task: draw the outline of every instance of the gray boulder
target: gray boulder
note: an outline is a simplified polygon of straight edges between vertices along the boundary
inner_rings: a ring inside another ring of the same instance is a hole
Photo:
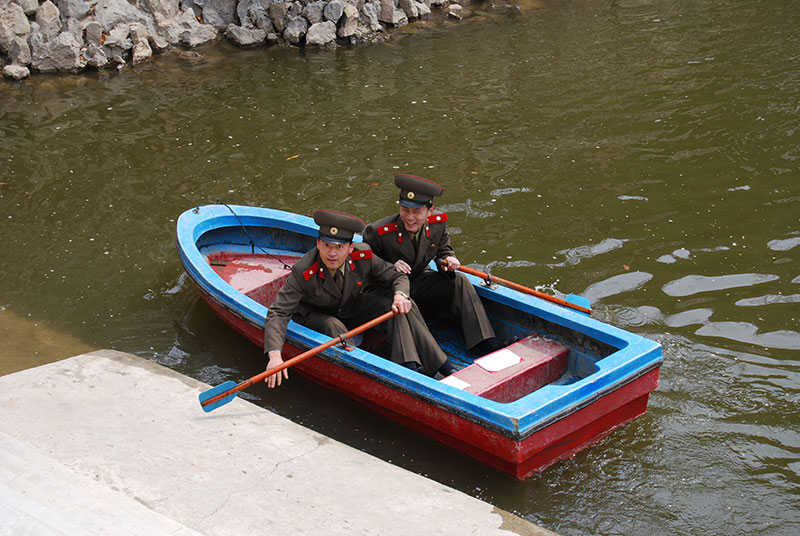
[[[302,38],[306,33],[308,29],[308,22],[303,18],[297,18],[289,21],[283,33],[284,39],[288,42],[295,45],[299,44]]]
[[[195,17],[192,11],[187,9],[176,19],[179,38],[181,42],[191,47],[195,47],[214,40],[217,38],[217,31],[213,26],[206,24],[201,24]]]
[[[12,0],[12,3],[15,3],[22,7],[25,14],[29,16],[33,16],[37,9],[39,5],[38,0]]]
[[[40,5],[36,12],[35,21],[39,26],[39,36],[44,41],[48,41],[53,39],[61,32],[62,24],[60,17],[60,13],[57,7],[49,0],[47,0]]]
[[[395,4],[396,0],[380,0],[380,11],[378,16],[379,21],[396,26],[401,26],[408,23],[408,18],[405,12]]]
[[[99,0],[94,7],[94,20],[101,24],[106,32],[110,32],[112,29],[120,24],[129,24],[137,22],[145,24],[152,23],[153,17],[130,3],[126,0]]]
[[[271,21],[275,29],[278,33],[283,34],[286,28],[289,8],[291,4],[284,2],[274,2],[269,5],[268,11]]]
[[[130,35],[132,43],[132,47],[131,62],[135,65],[144,61],[152,56],[152,50],[149,44],[149,33],[146,27],[139,23],[130,24]]]
[[[85,48],[83,54],[88,66],[97,69],[101,69],[109,63],[109,59],[105,52],[104,47],[98,43],[88,43]]]
[[[85,68],[86,61],[81,54],[81,45],[71,33],[63,32],[54,39],[47,41],[36,40],[36,44],[32,44],[32,56],[31,67],[35,70],[42,72],[70,71],[75,72]]]
[[[84,18],[90,13],[91,5],[86,0],[56,0],[56,4],[61,14],[64,19],[71,17],[79,20]]]
[[[331,21],[324,21],[313,24],[308,30],[306,37],[306,44],[313,46],[323,46],[331,44],[335,44],[337,25]]]
[[[267,36],[267,32],[265,30],[258,28],[247,28],[230,24],[225,31],[225,36],[230,40],[239,46],[244,47],[256,46],[263,44]]]
[[[236,11],[236,0],[206,0],[202,10],[204,22],[214,27],[219,30],[224,30],[230,24],[234,23]]]
[[[358,10],[353,4],[348,3],[344,6],[342,18],[339,21],[338,36],[344,38],[352,36],[356,34],[358,28],[359,16]]]
[[[374,2],[368,2],[360,9],[360,18],[359,22],[366,28],[367,32],[377,32],[382,30],[383,28],[380,23],[379,19],[381,6],[379,0]]]
[[[335,23],[339,21],[343,14],[345,3],[343,0],[332,0],[324,7],[324,16],[325,20]]]
[[[323,18],[323,11],[325,7],[325,2],[320,0],[308,3],[303,9],[302,13],[309,23],[313,25],[317,23],[322,22]]]
[[[0,52],[7,53],[10,48],[16,39],[19,38],[26,40],[31,32],[31,25],[22,7],[13,3],[4,8],[0,8]]]

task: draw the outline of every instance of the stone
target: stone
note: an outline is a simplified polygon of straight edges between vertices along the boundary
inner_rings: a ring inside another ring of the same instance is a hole
[[[95,21],[90,21],[84,29],[84,39],[87,44],[94,44],[99,45],[103,42],[105,37],[103,27],[99,23]]]
[[[72,17],[79,20],[85,18],[90,12],[91,7],[89,3],[83,0],[56,0],[56,4],[63,18]]]
[[[268,10],[271,21],[274,27],[278,33],[283,34],[286,28],[286,19],[288,15],[290,4],[285,2],[275,2],[270,4]]]
[[[308,28],[308,22],[303,18],[297,18],[289,21],[283,33],[284,39],[288,42],[295,45],[299,44],[302,38],[305,34]]]
[[[418,12],[418,16],[421,18],[431,14],[431,10],[429,5],[423,2],[414,1]]]
[[[325,3],[321,0],[319,1],[311,2],[304,7],[303,11],[303,15],[306,19],[311,25],[322,22],[323,18],[323,10],[325,7]]]
[[[214,27],[219,30],[224,30],[230,24],[234,23],[236,11],[236,0],[206,0],[202,10],[204,22]]]
[[[148,42],[149,33],[146,27],[140,23],[135,23],[130,25],[130,36],[133,44],[132,49],[131,62],[135,65],[144,61],[152,56],[152,50]]]
[[[31,32],[31,25],[22,7],[18,4],[12,3],[4,9],[0,7],[0,52],[6,53],[9,49],[16,38],[20,37],[26,40]]]
[[[274,29],[269,13],[269,7],[272,0],[241,0],[237,6],[237,13],[241,26],[245,28],[259,28],[264,30],[268,33],[275,30]]]
[[[398,7],[403,10],[406,15],[408,19],[414,19],[419,18],[419,13],[417,8],[413,0],[398,0]]]
[[[81,45],[73,35],[67,32],[63,32],[53,39],[48,41],[44,41],[32,46],[32,59],[31,66],[34,70],[42,72],[47,72],[70,71],[75,72],[83,69],[86,65],[86,61],[81,54]]]
[[[33,16],[38,8],[39,4],[37,0],[12,0],[12,3],[15,3],[22,7],[24,12],[27,16]]]
[[[107,65],[109,62],[108,56],[105,54],[104,47],[98,43],[90,43],[86,46],[83,54],[88,66],[93,68],[100,69]]]
[[[380,23],[379,18],[380,6],[380,2],[369,2],[364,5],[360,11],[359,22],[363,24],[368,30],[368,31],[375,32],[381,31],[383,28]]]
[[[331,44],[335,44],[337,25],[331,21],[324,21],[312,25],[307,31],[306,40],[306,45],[317,46],[323,46]]]
[[[195,17],[192,11],[187,9],[176,19],[180,41],[189,46],[194,47],[217,39],[217,31],[213,26],[205,24],[201,24]]]
[[[144,0],[144,4],[147,8],[149,12],[155,16],[156,14],[160,15],[165,19],[171,19],[177,17],[181,11],[178,3],[174,0]]]
[[[133,43],[130,38],[130,25],[126,23],[121,23],[114,27],[107,35],[103,44],[107,47],[116,48],[123,50],[128,50],[133,47]]]
[[[36,12],[35,21],[39,26],[39,34],[42,40],[47,41],[54,39],[61,31],[62,23],[59,10],[50,0],[47,0],[40,5]]]
[[[359,19],[358,9],[353,4],[348,3],[344,6],[342,18],[339,21],[339,28],[337,34],[339,37],[346,38],[355,35],[357,30]]]
[[[30,47],[26,39],[19,36],[16,36],[12,41],[7,54],[10,63],[25,66],[31,64],[31,54]]]
[[[263,44],[268,33],[264,30],[259,28],[247,28],[231,24],[225,29],[225,36],[230,40],[239,46],[244,47],[255,46]]]
[[[332,0],[324,7],[324,16],[325,20],[335,23],[339,21],[343,14],[345,4],[343,0]]]
[[[30,71],[27,67],[15,64],[11,64],[5,66],[2,71],[3,77],[10,78],[16,80],[21,80],[28,77],[30,75]]]
[[[402,26],[408,23],[408,17],[404,11],[398,8],[395,4],[395,0],[380,0],[380,11],[378,15],[379,21],[396,26]]]
[[[444,11],[447,16],[454,18],[458,20],[462,20],[465,15],[465,11],[462,5],[456,4],[451,4],[446,7]]]
[[[122,23],[129,24],[136,22],[148,23],[152,20],[152,16],[147,15],[146,13],[130,3],[126,0],[99,0],[94,7],[94,20],[101,24],[106,32],[110,32],[115,27]]]

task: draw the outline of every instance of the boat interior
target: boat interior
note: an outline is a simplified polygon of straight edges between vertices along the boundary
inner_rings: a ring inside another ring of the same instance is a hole
[[[458,370],[443,381],[461,389],[498,402],[511,402],[547,384],[566,385],[589,376],[597,370],[596,362],[615,352],[616,348],[586,335],[490,299],[483,295],[482,299],[498,338],[515,340],[510,346],[487,355],[480,355],[465,349],[460,328],[451,318],[422,309],[422,313],[437,341]],[[288,277],[292,266],[306,251],[314,246],[314,238],[285,231],[249,227],[238,246],[227,235],[224,240],[210,236],[201,237],[197,245],[212,269],[231,286],[268,308]],[[372,330],[365,334],[361,348],[385,357],[390,353],[381,337]]]

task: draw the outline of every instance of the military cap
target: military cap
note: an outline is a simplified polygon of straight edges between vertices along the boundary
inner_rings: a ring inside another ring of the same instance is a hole
[[[395,176],[395,185],[401,190],[399,201],[402,206],[413,208],[419,207],[431,204],[434,197],[441,195],[446,190],[438,184],[423,178],[411,175],[399,174]]]
[[[314,211],[313,220],[319,225],[319,232],[318,237],[326,242],[339,244],[351,242],[355,233],[360,233],[365,226],[365,222],[358,218],[348,214],[336,211],[324,209]]]

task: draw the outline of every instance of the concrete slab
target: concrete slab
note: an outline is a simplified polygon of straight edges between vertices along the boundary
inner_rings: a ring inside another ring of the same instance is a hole
[[[0,377],[0,534],[113,534],[244,535],[255,534],[356,535],[517,534],[541,536],[554,534],[493,506],[320,435],[239,398],[210,414],[203,413],[196,398],[208,386],[144,359],[114,351],[103,350]]]

